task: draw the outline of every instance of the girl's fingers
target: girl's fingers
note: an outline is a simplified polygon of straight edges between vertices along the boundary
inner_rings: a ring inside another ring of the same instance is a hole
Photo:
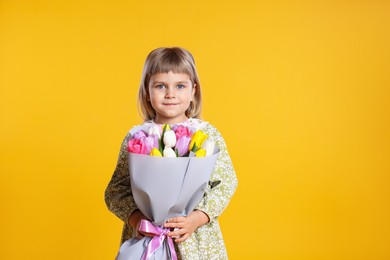
[[[180,237],[175,239],[175,242],[179,243],[185,241],[189,236],[189,234],[187,233],[185,234],[184,235]]]
[[[185,223],[185,222],[181,220],[183,219],[177,218],[173,218],[175,219],[171,219],[167,221],[164,225],[164,227],[171,228],[179,228],[183,227]]]
[[[168,232],[168,236],[172,237],[172,239],[173,237],[175,242],[182,242],[186,240],[190,235],[190,234],[183,229],[180,229],[173,231],[169,233]]]
[[[135,231],[136,237],[136,238],[141,239],[144,235],[140,232],[137,230]]]
[[[184,217],[177,217],[169,219],[165,222],[170,223],[177,223],[185,221],[186,218]]]
[[[190,236],[192,232],[188,228],[188,222],[186,217],[177,217],[169,219],[168,219],[164,225],[164,227],[169,228],[175,228],[174,230],[168,233],[168,236],[174,238],[174,241],[179,243],[185,241]]]
[[[165,222],[164,227],[169,228],[180,228],[184,226],[180,223],[166,223]]]
[[[168,236],[173,237],[180,237],[180,236],[185,234],[186,232],[182,229],[176,229],[173,231],[168,233]]]

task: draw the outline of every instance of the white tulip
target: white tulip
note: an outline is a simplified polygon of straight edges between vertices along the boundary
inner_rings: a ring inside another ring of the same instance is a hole
[[[165,146],[166,147],[173,148],[176,144],[176,136],[174,131],[173,130],[169,130],[164,133],[163,141]]]
[[[160,127],[158,126],[153,126],[149,128],[148,131],[148,136],[153,135],[159,136],[158,137],[160,140],[161,136]]]
[[[206,156],[211,155],[214,153],[215,146],[215,142],[211,140],[208,140],[208,139],[204,141],[201,148],[203,148],[206,152]]]
[[[163,151],[163,156],[166,157],[176,157],[176,154],[172,148],[166,146]]]

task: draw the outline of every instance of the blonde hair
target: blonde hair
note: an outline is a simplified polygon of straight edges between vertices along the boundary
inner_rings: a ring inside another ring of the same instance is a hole
[[[189,76],[195,90],[194,97],[185,113],[188,118],[199,118],[201,111],[201,91],[200,84],[195,65],[194,59],[191,53],[185,49],[178,47],[174,47],[170,48],[158,48],[152,51],[147,57],[144,66],[138,96],[138,105],[141,110],[144,121],[155,119],[156,113],[149,100],[149,83],[152,76],[159,73],[167,73],[171,71],[174,73],[184,73]]]

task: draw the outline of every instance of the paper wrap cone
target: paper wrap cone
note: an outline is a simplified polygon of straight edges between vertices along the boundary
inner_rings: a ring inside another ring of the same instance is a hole
[[[205,192],[219,154],[218,148],[215,154],[201,158],[195,157],[182,157],[172,158],[158,157],[129,153],[129,168],[131,183],[132,194],[139,210],[157,226],[162,226],[168,218],[180,216],[185,216],[192,212],[203,196]],[[133,238],[125,242],[120,249],[116,259],[120,260],[141,259],[151,240],[149,236],[141,239]],[[171,254],[166,239],[163,244],[153,253],[149,259],[171,259]]]

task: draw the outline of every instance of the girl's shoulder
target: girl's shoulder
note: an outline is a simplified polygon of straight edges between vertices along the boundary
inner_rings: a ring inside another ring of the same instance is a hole
[[[195,130],[200,130],[204,129],[210,125],[209,123],[200,119],[194,118],[189,118],[188,120],[182,123],[182,125]]]
[[[145,123],[138,125],[134,126],[128,131],[128,135],[132,135],[141,130],[145,131],[146,132],[147,132],[149,128],[148,124],[146,124],[146,121]]]
[[[212,124],[210,122],[204,121],[200,119],[191,118],[187,121],[191,121],[189,123],[189,127],[190,129],[201,130],[207,134],[211,139],[215,139],[221,137],[221,135],[217,128]]]

